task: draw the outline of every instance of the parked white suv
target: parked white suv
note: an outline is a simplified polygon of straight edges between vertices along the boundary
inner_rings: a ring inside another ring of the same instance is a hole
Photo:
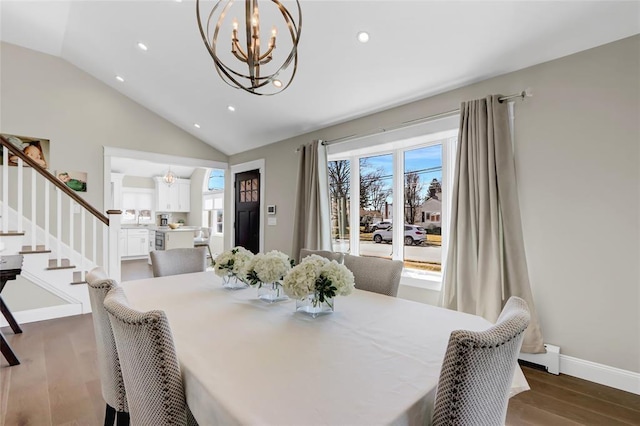
[[[426,241],[427,236],[425,228],[415,225],[405,225],[404,238],[404,245],[417,245],[421,244]],[[376,230],[373,235],[373,240],[375,243],[390,242],[392,241],[392,225],[386,229]]]
[[[386,221],[382,221],[374,223],[371,227],[371,230],[374,231],[384,229],[388,229],[392,226],[392,222],[389,220],[384,220]]]

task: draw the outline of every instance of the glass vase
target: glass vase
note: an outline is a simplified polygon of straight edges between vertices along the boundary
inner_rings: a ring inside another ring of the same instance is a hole
[[[258,294],[258,298],[266,302],[271,303],[286,300],[289,298],[284,292],[282,285],[279,281],[270,283],[261,283],[257,290]]]
[[[233,273],[229,273],[223,277],[223,287],[229,289],[234,290],[238,290],[243,289],[248,287],[249,285],[241,280]]]
[[[318,316],[332,313],[334,310],[334,302],[333,298],[326,298],[321,302],[318,294],[314,293],[311,293],[306,296],[296,301],[296,311],[306,314],[314,318]]]

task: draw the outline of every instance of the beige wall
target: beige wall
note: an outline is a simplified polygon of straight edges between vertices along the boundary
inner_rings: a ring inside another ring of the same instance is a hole
[[[228,157],[221,153],[81,70],[62,59],[6,43],[0,43],[0,132],[5,133],[45,138],[50,140],[49,168],[52,172],[59,169],[88,172],[87,192],[78,194],[101,211],[105,211],[103,202],[104,198],[103,146],[107,146],[226,162]],[[15,206],[17,189],[15,168],[11,167],[10,205]],[[26,297],[23,291],[7,297],[10,307],[25,305],[20,301]],[[33,297],[42,300],[29,308],[48,306],[49,302],[34,292]],[[44,209],[38,204],[38,224],[42,224],[44,220]],[[30,212],[30,197],[25,197],[24,212]],[[25,173],[25,187],[30,187],[30,173]],[[63,237],[67,238],[67,221],[63,220]],[[68,203],[63,203],[63,213],[68,217]],[[76,247],[80,247],[79,240],[80,232],[75,232]],[[103,259],[98,245],[98,259]],[[56,224],[54,217],[50,223]],[[51,213],[55,216],[55,207]]]
[[[62,59],[6,43],[0,43],[0,131],[5,133],[39,137],[50,139],[50,170],[62,169],[88,172],[88,191],[81,195],[99,210],[103,210],[103,147],[107,146],[226,162],[228,157],[81,70]]]
[[[266,193],[263,205],[276,204],[278,225],[265,227],[265,250],[277,249],[289,253],[292,246],[293,211],[297,168],[296,146],[314,139],[328,140],[454,109],[463,101],[483,97],[491,93],[512,94],[528,87],[534,88],[534,97],[516,104],[515,154],[526,249],[534,295],[546,342],[559,345],[563,354],[640,373],[639,217],[640,65],[640,35],[375,114],[230,157],[231,165],[262,158],[266,161]],[[413,288],[403,288],[399,294],[430,303],[437,299],[433,294]]]
[[[123,188],[138,188],[155,189],[155,183],[153,178],[126,175],[123,179],[122,184]]]

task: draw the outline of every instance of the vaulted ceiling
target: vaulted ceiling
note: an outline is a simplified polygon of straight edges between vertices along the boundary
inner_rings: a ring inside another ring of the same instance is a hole
[[[482,80],[640,33],[640,2],[439,1],[301,1],[303,20],[298,72],[291,86],[281,94],[269,97],[258,97],[230,87],[219,78],[198,31],[194,1],[19,1],[3,0],[0,4],[1,40],[61,57],[224,153],[230,155]],[[360,30],[370,33],[369,43],[358,43],[356,35]],[[143,52],[137,46],[138,41],[145,43],[149,49]],[[207,1],[201,7],[210,9],[215,2]],[[276,22],[280,35],[284,33],[283,25]],[[116,81],[116,75],[123,77],[125,82]],[[235,106],[235,113],[227,109],[228,105]]]

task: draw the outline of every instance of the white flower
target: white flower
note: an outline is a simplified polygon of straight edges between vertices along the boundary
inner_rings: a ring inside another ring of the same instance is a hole
[[[283,286],[285,291],[290,297],[299,299],[306,296],[311,293],[315,293],[322,288],[326,288],[329,282],[331,287],[335,287],[335,295],[347,295],[351,293],[354,287],[354,279],[353,275],[349,269],[335,261],[330,261],[325,258],[316,255],[312,255],[304,258],[300,264],[295,267],[288,273],[283,282]],[[325,290],[324,297],[333,297],[333,295],[328,295]],[[325,284],[317,286],[321,282]]]
[[[340,295],[345,296],[350,294],[354,288],[354,277],[352,272],[347,267],[333,260],[325,264],[320,271],[320,275],[326,278],[336,289],[336,295]]]
[[[242,247],[238,246],[230,250],[225,251],[218,255],[214,261],[214,270],[217,276],[224,276],[231,273],[239,277],[244,280],[244,276],[242,276],[242,272],[253,256],[251,252]]]
[[[276,250],[273,250],[261,256],[258,261],[253,264],[253,270],[255,271],[258,278],[261,282],[268,283],[279,281],[291,270],[290,258],[285,254]]]

